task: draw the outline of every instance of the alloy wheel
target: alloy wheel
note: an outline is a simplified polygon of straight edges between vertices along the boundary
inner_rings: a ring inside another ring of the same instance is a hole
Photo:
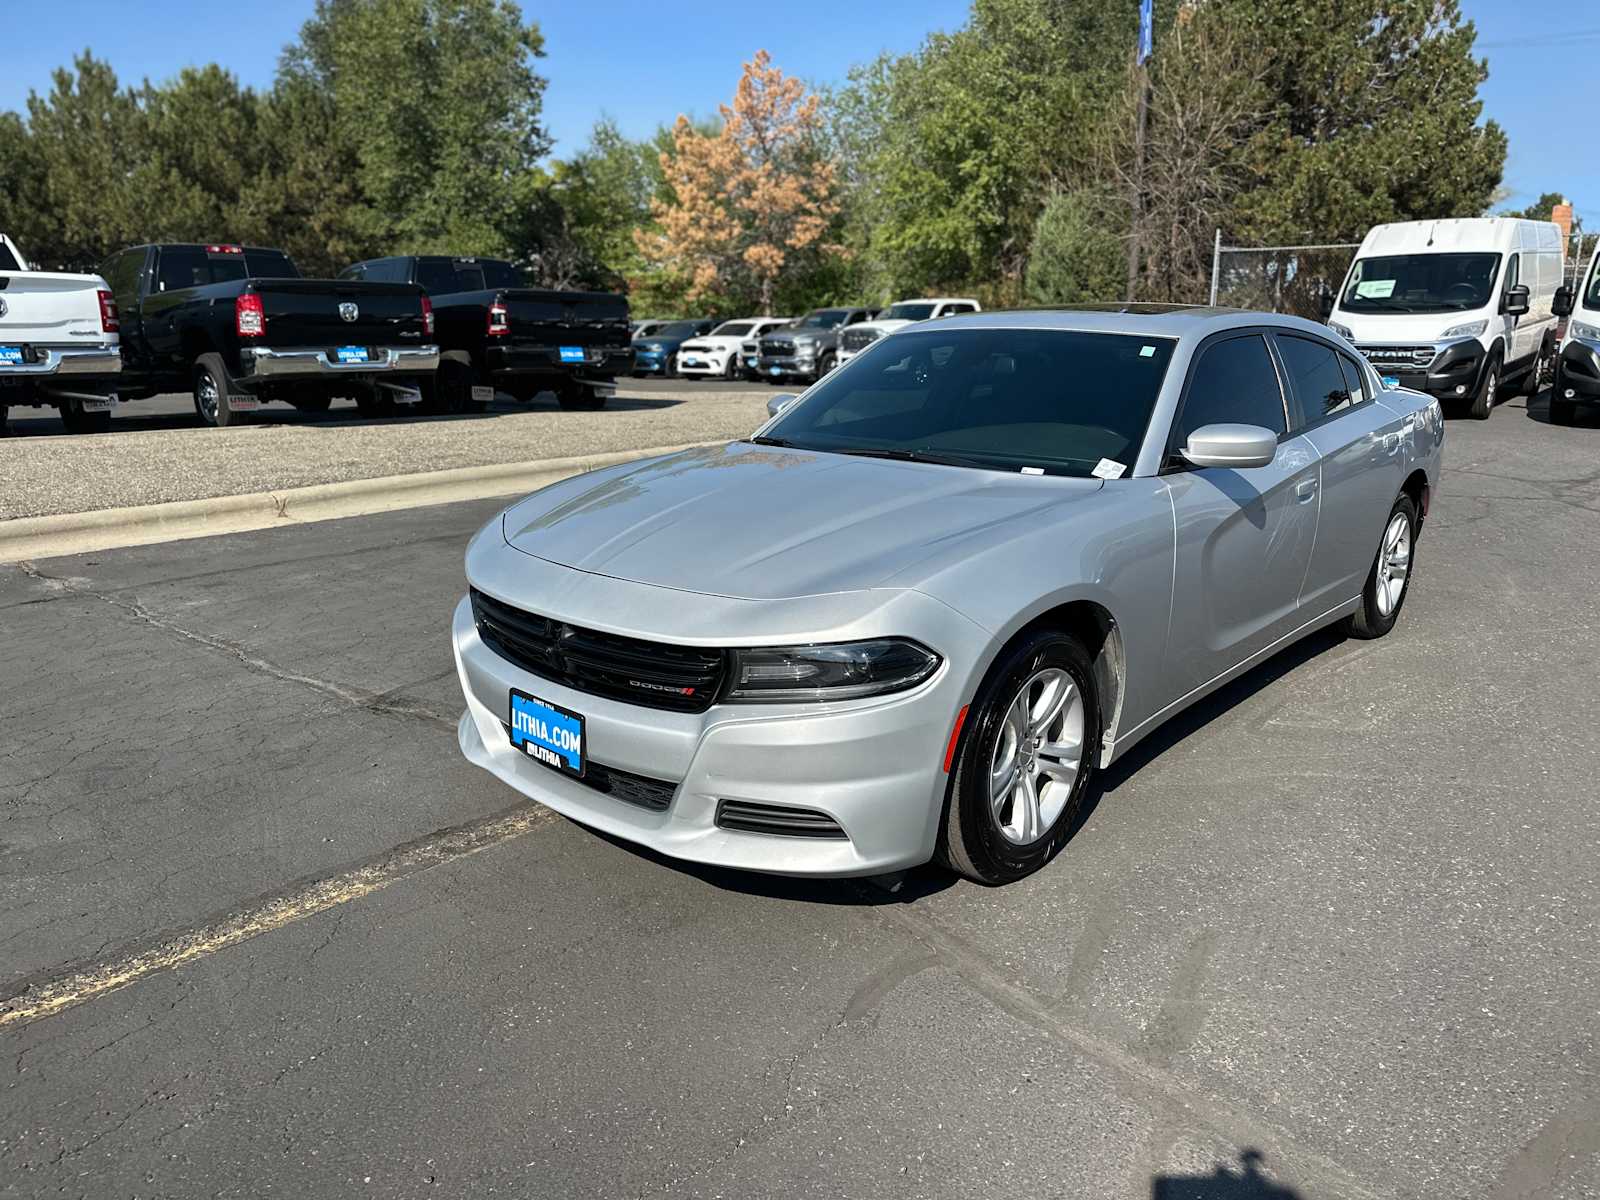
[[[1397,609],[1405,589],[1409,573],[1412,537],[1410,521],[1406,513],[1396,511],[1387,527],[1378,559],[1376,583],[1376,603],[1380,616],[1387,617]]]
[[[199,375],[196,386],[196,398],[203,417],[211,425],[217,424],[219,393],[216,382],[209,372],[204,372]]]
[[[1085,724],[1084,700],[1070,674],[1061,668],[1051,667],[1036,672],[1024,683],[1007,706],[991,760],[989,781],[990,813],[1001,835],[1012,844],[1025,845],[1036,841],[1052,828],[1070,799],[1080,772]]]

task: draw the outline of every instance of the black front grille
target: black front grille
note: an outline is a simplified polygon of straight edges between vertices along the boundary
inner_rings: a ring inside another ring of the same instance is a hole
[[[837,822],[826,814],[813,810],[745,801],[721,800],[718,804],[715,821],[718,827],[737,831],[782,836],[818,839],[847,840],[847,834]]]
[[[639,775],[591,762],[587,766],[582,782],[593,789],[619,800],[653,811],[665,811],[669,806],[676,786],[670,782]]]
[[[473,589],[470,594],[476,626],[484,643],[507,660],[536,675],[556,681],[581,691],[669,711],[698,712],[708,709],[718,693],[726,673],[726,656],[722,650],[651,642],[573,626],[508,605]]]
[[[1385,346],[1361,347],[1362,352],[1376,368],[1413,366],[1418,367],[1425,367],[1433,361],[1436,353],[1433,345],[1407,345],[1405,346]]]
[[[795,352],[795,344],[788,339],[763,338],[760,342],[760,348],[761,354],[770,357],[792,357]]]
[[[852,329],[844,332],[841,336],[840,342],[843,349],[854,351],[861,351],[878,339],[881,335],[879,331],[867,329]]]

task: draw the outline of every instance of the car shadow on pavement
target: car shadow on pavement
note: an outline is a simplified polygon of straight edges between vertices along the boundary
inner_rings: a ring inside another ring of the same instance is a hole
[[[1534,397],[1526,400],[1526,416],[1533,421],[1548,425],[1554,425],[1550,415],[1550,403],[1552,396],[1552,390],[1547,388]],[[1594,428],[1600,425],[1600,406],[1580,404],[1577,408],[1571,425],[1564,425],[1560,428]]]
[[[1241,1168],[1237,1173],[1230,1165],[1218,1164],[1210,1175],[1162,1175],[1152,1178],[1151,1200],[1303,1200],[1301,1193],[1273,1181],[1259,1171],[1265,1156],[1253,1149],[1246,1149],[1240,1154]]]

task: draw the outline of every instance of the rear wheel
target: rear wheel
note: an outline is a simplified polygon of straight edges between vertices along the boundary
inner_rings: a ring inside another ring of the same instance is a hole
[[[230,407],[230,397],[236,392],[236,386],[221,356],[214,353],[206,353],[197,359],[194,371],[194,400],[196,411],[203,423],[217,427],[227,427],[241,422],[243,414]]]
[[[66,432],[70,434],[108,433],[111,426],[111,414],[109,410],[92,412],[84,411],[81,400],[72,399],[59,404],[57,408]]]
[[[988,673],[968,712],[950,785],[939,857],[955,871],[980,883],[995,885],[1018,880],[1042,867],[1068,841],[1094,772],[1094,754],[1100,740],[1100,714],[1089,655],[1077,640],[1058,631],[1034,632],[1005,652]]]
[[[590,385],[574,381],[570,381],[562,384],[555,394],[561,409],[572,411],[594,411],[602,409],[607,401],[607,397],[599,393]]]
[[[1408,592],[1413,568],[1418,518],[1417,508],[1409,495],[1401,494],[1395,501],[1385,525],[1379,548],[1362,594],[1360,607],[1346,620],[1346,631],[1355,638],[1372,639],[1384,636],[1394,627]]]
[[[1485,368],[1479,387],[1471,402],[1469,413],[1474,419],[1483,420],[1488,419],[1496,402],[1503,366],[1500,354],[1496,352],[1491,357]]]

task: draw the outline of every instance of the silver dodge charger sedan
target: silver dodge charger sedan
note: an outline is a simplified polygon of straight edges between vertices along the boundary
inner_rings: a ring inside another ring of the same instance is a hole
[[[1295,640],[1337,621],[1354,637],[1382,637],[1397,621],[1413,574],[1415,545],[1439,475],[1444,426],[1436,400],[1383,385],[1366,362],[1329,329],[1295,318],[1237,311],[1137,306],[1112,310],[990,313],[897,331],[784,406],[751,439],[613,467],[556,483],[508,507],[473,538],[465,559],[470,590],[454,613],[453,646],[467,706],[458,726],[462,753],[527,796],[592,827],[682,859],[760,871],[837,876],[880,873],[935,859],[978,881],[1001,884],[1034,872],[1065,844],[1095,775],[1167,718]]]

